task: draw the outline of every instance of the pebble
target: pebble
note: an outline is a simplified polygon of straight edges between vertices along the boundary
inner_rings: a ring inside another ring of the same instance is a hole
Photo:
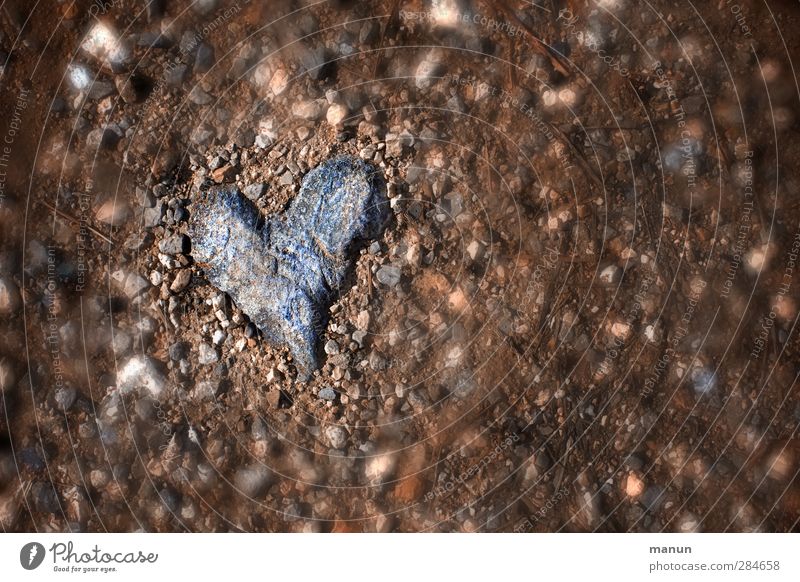
[[[203,73],[209,71],[215,62],[215,52],[213,47],[206,43],[199,43],[195,57],[194,70],[198,73]]]
[[[467,252],[471,260],[476,261],[481,259],[483,255],[483,251],[484,247],[478,240],[474,240],[467,246]]]
[[[607,265],[601,272],[599,276],[600,282],[606,285],[614,285],[620,282],[621,276],[621,269],[615,265]]]
[[[330,401],[334,401],[336,398],[336,391],[329,387],[325,387],[320,390],[318,394],[319,398],[323,400]]]
[[[333,103],[328,109],[326,117],[328,123],[333,126],[340,126],[350,113],[346,105],[338,103]]]
[[[662,337],[661,328],[660,324],[650,324],[645,327],[643,334],[647,341],[651,343],[659,343]]]
[[[701,531],[700,522],[694,514],[687,512],[678,519],[678,531],[682,533],[693,533]]]
[[[369,144],[360,150],[359,157],[367,161],[372,161],[377,151],[377,147],[373,144]]]
[[[372,484],[378,484],[384,482],[393,472],[396,465],[396,456],[388,454],[375,455],[367,462],[365,471],[367,477]]]
[[[163,253],[170,255],[187,254],[190,252],[191,246],[190,238],[183,234],[176,234],[162,240],[159,244],[159,250]]]
[[[165,82],[169,85],[176,87],[181,85],[184,81],[187,75],[188,67],[184,64],[174,64],[166,69],[163,76]]]
[[[64,386],[64,387],[57,389],[55,395],[55,400],[59,410],[68,411],[75,402],[77,397],[77,393],[75,388],[70,386]]]
[[[365,338],[368,332],[364,330],[356,330],[352,335],[352,339],[357,343],[359,347],[363,347]]]
[[[188,357],[191,349],[191,345],[187,342],[183,341],[178,341],[169,346],[169,356],[172,361],[179,361]]]
[[[212,339],[212,343],[217,346],[221,345],[226,339],[226,334],[221,330],[216,330],[213,334]]]
[[[142,293],[149,288],[150,284],[148,280],[135,273],[131,272],[126,276],[123,291],[129,299],[133,299],[137,297]]]
[[[395,287],[400,281],[402,273],[399,267],[392,265],[383,265],[378,270],[376,274],[377,280],[382,284],[389,287]]]
[[[228,158],[217,155],[210,159],[207,165],[208,169],[212,171],[224,166]]]
[[[645,489],[645,484],[634,472],[630,472],[627,477],[625,486],[626,496],[633,498],[637,498],[642,495]]]
[[[437,62],[428,58],[426,58],[420,62],[415,72],[415,82],[418,89],[426,89],[431,87],[433,81],[432,77],[436,77],[441,69],[441,65]]]
[[[231,182],[235,177],[238,171],[236,167],[229,164],[216,169],[212,173],[212,178],[216,183]]]
[[[198,363],[202,365],[209,365],[215,363],[219,360],[219,356],[216,350],[210,345],[204,342],[201,342],[198,347]]]
[[[406,263],[414,268],[419,267],[421,259],[421,252],[419,243],[414,243],[409,246],[405,256]]]
[[[129,216],[128,208],[122,201],[112,199],[107,201],[100,206],[95,213],[95,217],[98,222],[114,227],[118,227],[125,223]]]
[[[118,329],[114,331],[112,342],[112,347],[114,354],[118,357],[122,356],[128,353],[132,347],[133,341],[131,335],[122,330]]]
[[[364,22],[359,31],[359,43],[362,45],[369,45],[376,40],[380,30],[378,23],[374,20],[371,20]]]
[[[346,446],[348,438],[347,432],[343,427],[336,425],[330,425],[323,430],[328,443],[333,448],[338,450],[342,449]]]
[[[376,351],[372,351],[369,355],[368,360],[370,368],[374,371],[381,371],[385,369],[387,364],[386,360],[381,354]]]
[[[2,276],[0,274],[0,314],[4,315],[15,314],[21,305],[21,299],[18,288],[14,281],[10,277]]]
[[[631,325],[626,322],[622,321],[623,322],[614,322],[611,326],[610,330],[612,335],[616,338],[622,340],[627,339],[630,334],[632,330]]]
[[[242,468],[237,471],[234,477],[234,485],[244,495],[251,498],[257,497],[263,493],[267,486],[270,478],[270,472],[268,468],[262,465],[253,465],[253,466]]]
[[[253,72],[253,81],[256,86],[261,87],[267,86],[271,78],[272,70],[271,62],[265,61],[256,66]]]
[[[67,74],[69,81],[73,88],[79,91],[84,92],[89,89],[95,76],[87,67],[77,64],[71,64],[67,66]]]
[[[98,491],[102,490],[108,483],[110,479],[110,473],[103,469],[95,469],[89,472],[89,481],[93,488]]]
[[[191,269],[182,269],[177,272],[175,278],[170,286],[170,290],[174,293],[179,293],[186,289],[190,282],[192,274]]]
[[[297,117],[310,121],[314,121],[319,119],[325,109],[326,100],[322,99],[317,100],[302,101],[295,103],[292,107],[292,114]]]
[[[283,375],[281,371],[274,367],[272,367],[266,372],[265,378],[268,383],[273,383],[281,381],[283,377]]]
[[[256,184],[251,184],[245,187],[243,190],[244,195],[251,201],[255,202],[261,198],[264,194],[266,192],[267,186],[265,183],[254,183]]]
[[[182,206],[178,206],[175,210],[174,219],[176,224],[180,222],[186,222],[189,218],[189,211]]]
[[[86,146],[88,150],[95,151],[99,149],[111,149],[116,146],[122,136],[122,133],[118,126],[107,126],[92,130],[87,136],[86,141]]]
[[[202,15],[206,15],[217,9],[219,5],[219,0],[195,0],[191,6],[193,10],[197,13]]]
[[[155,360],[147,356],[141,355],[135,355],[128,359],[119,369],[117,380],[117,385],[120,392],[124,394],[143,388],[154,398],[160,398],[164,392],[166,380],[159,368],[159,363]]]
[[[163,203],[159,202],[154,207],[145,209],[142,214],[142,223],[145,228],[155,228],[160,224],[164,215],[165,207]]]
[[[563,88],[558,93],[558,98],[562,103],[568,107],[574,107],[578,100],[578,96],[574,90],[570,88]]]
[[[550,90],[546,90],[542,95],[542,103],[547,107],[553,107],[557,103],[558,99],[558,95],[556,91]]]
[[[93,77],[87,95],[87,97],[93,100],[99,100],[109,96],[115,92],[115,85],[108,81],[98,79]]]
[[[286,186],[292,185],[294,182],[294,175],[290,171],[286,170],[281,176],[279,182],[281,185]]]
[[[13,386],[16,382],[16,376],[13,365],[10,359],[4,356],[0,358],[0,392],[7,390]]]
[[[302,64],[308,75],[314,82],[324,78],[327,74],[328,66],[326,66],[327,60],[324,47],[320,46],[314,50],[308,50],[301,58]]]
[[[284,92],[288,86],[289,76],[285,69],[279,68],[273,75],[269,84],[269,88],[273,95],[278,96]]]

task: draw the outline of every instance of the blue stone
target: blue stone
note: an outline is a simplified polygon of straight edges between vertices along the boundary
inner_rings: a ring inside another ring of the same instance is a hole
[[[349,156],[341,156],[325,162],[306,175],[300,192],[283,214],[264,220],[254,205],[234,186],[215,186],[199,193],[190,221],[193,257],[202,268],[211,283],[228,294],[262,331],[266,339],[275,345],[286,345],[292,354],[302,381],[319,367],[319,339],[328,322],[329,307],[345,289],[353,268],[356,252],[382,233],[390,215],[385,182],[381,173],[360,159]]]
[[[334,401],[336,398],[336,391],[329,387],[324,387],[319,391],[318,395],[320,399],[328,401]]]

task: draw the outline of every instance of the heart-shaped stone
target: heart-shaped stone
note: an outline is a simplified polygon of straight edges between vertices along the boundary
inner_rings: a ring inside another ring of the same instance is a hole
[[[380,235],[390,215],[385,182],[381,174],[360,159],[349,156],[341,156],[325,162],[306,175],[300,192],[283,214],[264,219],[253,205],[235,186],[217,186],[201,191],[191,213],[190,232],[194,257],[212,284],[227,293],[273,344],[289,346],[302,381],[319,367],[318,353],[319,337],[327,325],[330,305],[335,301],[353,268],[355,253],[365,242]]]

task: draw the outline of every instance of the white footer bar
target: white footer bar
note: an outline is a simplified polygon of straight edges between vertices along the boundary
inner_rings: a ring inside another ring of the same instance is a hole
[[[580,580],[640,581],[645,580],[736,580],[769,581],[800,580],[800,537],[789,534],[370,534],[0,534],[0,580],[80,580],[85,579],[122,581],[147,579],[188,581],[235,580],[241,575],[255,575],[264,580],[312,580],[323,582],[370,580],[412,582],[427,580],[551,580]]]

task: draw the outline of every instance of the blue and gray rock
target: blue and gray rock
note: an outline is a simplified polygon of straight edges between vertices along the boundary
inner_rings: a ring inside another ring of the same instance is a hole
[[[268,341],[276,345],[286,345],[292,353],[301,378],[306,380],[319,365],[318,352],[320,335],[327,325],[329,307],[335,301],[353,268],[355,252],[365,243],[381,234],[390,214],[384,179],[380,173],[359,158],[340,156],[322,164],[306,175],[300,192],[284,214],[264,220],[250,200],[232,186],[211,187],[200,193],[191,218],[190,230],[193,256],[203,269],[210,282],[227,293],[261,330]]]
[[[336,398],[336,391],[329,387],[324,387],[319,391],[318,395],[320,399],[327,401],[334,401]]]

